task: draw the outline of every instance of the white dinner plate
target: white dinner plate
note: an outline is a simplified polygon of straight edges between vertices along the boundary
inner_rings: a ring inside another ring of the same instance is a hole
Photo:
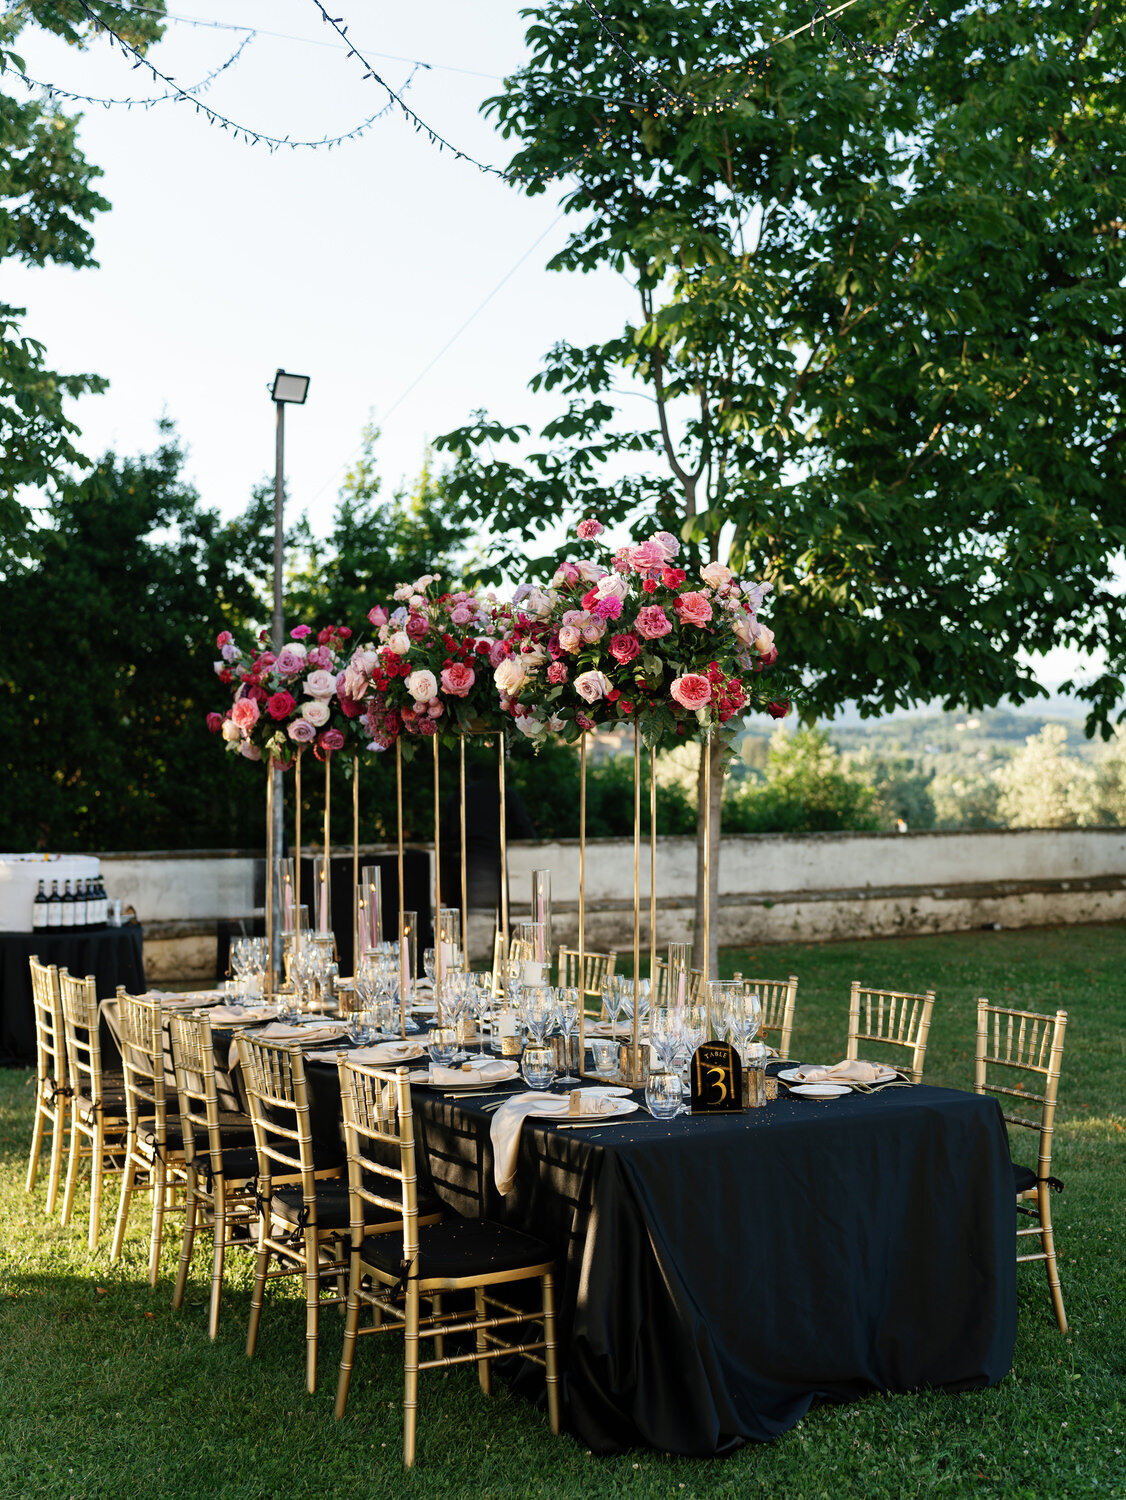
[[[600,1084],[582,1088],[582,1092],[590,1093],[612,1098],[628,1098],[632,1091],[628,1087],[619,1085],[605,1085]]]
[[[519,1065],[515,1065],[512,1072],[503,1077],[487,1077],[482,1075],[482,1070],[475,1069],[465,1076],[464,1081],[446,1082],[434,1086],[447,1090],[470,1090],[481,1091],[496,1086],[502,1086],[520,1077]],[[431,1074],[412,1075],[417,1077],[417,1081],[432,1084]]]
[[[824,1099],[838,1097],[853,1092],[846,1084],[817,1083],[813,1084],[790,1085],[789,1093],[803,1097]]]
[[[565,1114],[540,1115],[538,1111],[533,1111],[533,1117],[562,1126],[596,1126],[635,1112],[639,1109],[638,1102],[633,1099],[607,1096],[607,1100],[614,1108],[595,1115],[583,1116],[572,1116]]]

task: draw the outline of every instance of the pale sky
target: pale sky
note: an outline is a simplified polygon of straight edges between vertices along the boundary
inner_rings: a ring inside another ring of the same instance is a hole
[[[205,503],[228,515],[244,507],[254,482],[273,474],[274,413],[267,389],[277,366],[312,377],[308,401],[287,419],[287,479],[293,514],[306,510],[316,530],[326,529],[342,477],[370,416],[383,427],[379,467],[390,485],[416,474],[430,438],[465,421],[480,406],[503,420],[537,422],[557,409],[555,397],[534,398],[526,386],[554,341],[594,342],[618,330],[635,312],[630,284],[610,271],[583,276],[548,274],[543,265],[567,238],[559,184],[534,199],[435,148],[392,111],[361,138],[332,149],[275,152],[238,143],[184,104],[162,103],[149,110],[87,106],[80,136],[87,156],[105,170],[98,188],[114,206],[94,223],[99,270],[4,268],[2,299],[28,309],[24,331],[44,342],[54,368],[108,376],[110,391],[72,405],[87,453],[138,453],[155,445],[157,418],[170,415],[188,449],[187,473]],[[456,145],[481,159],[505,166],[512,151],[477,110],[525,54],[517,0],[418,0],[398,7],[353,0],[335,8],[349,23],[351,37],[397,90],[417,59],[425,62],[405,96],[413,109]],[[259,33],[202,97],[237,123],[295,140],[346,132],[387,102],[307,0],[172,0],[172,15],[257,28]],[[102,39],[77,52],[29,25],[17,44],[32,78],[100,97],[153,97],[163,89]],[[150,60],[184,86],[196,83],[235,52],[240,32],[172,22]],[[1072,669],[1072,653],[1055,651],[1042,661],[1041,681],[1055,684]]]

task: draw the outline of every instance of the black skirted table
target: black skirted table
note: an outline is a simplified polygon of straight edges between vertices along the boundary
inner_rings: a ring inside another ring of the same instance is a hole
[[[135,924],[91,930],[0,934],[0,1065],[35,1065],[36,1045],[28,958],[34,954],[43,963],[67,969],[74,977],[94,976],[99,999],[113,996],[118,985],[124,985],[131,994],[145,991],[142,926]]]
[[[495,1189],[486,1101],[456,1101],[421,1087],[414,1089],[416,1127],[435,1190],[458,1214],[503,1220],[546,1239],[558,1252],[557,1303],[567,1425],[585,1444],[601,1454],[639,1445],[690,1455],[724,1455],[748,1441],[773,1439],[799,1421],[816,1398],[845,1402],[876,1391],[903,1392],[933,1386],[955,1391],[995,1384],[1010,1370],[1015,1337],[1016,1293],[1012,1172],[1006,1132],[997,1101],[970,1093],[922,1086],[820,1102],[785,1098],[741,1115],[658,1122],[643,1111],[618,1124],[569,1130],[539,1118],[523,1124],[516,1186],[505,1199]],[[334,1129],[333,1068],[310,1062],[316,1133]],[[528,1392],[542,1391],[542,1375],[528,1381]]]

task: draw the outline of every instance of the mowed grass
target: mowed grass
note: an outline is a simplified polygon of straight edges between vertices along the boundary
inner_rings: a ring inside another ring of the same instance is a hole
[[[926,1067],[929,1082],[971,1087],[976,997],[1042,1011],[1069,1011],[1053,1171],[1067,1183],[1055,1205],[1069,1336],[1057,1333],[1040,1264],[1019,1272],[1019,1330],[1013,1372],[998,1388],[972,1393],[874,1397],[846,1407],[815,1406],[800,1425],[770,1447],[748,1447],[728,1461],[685,1460],[646,1450],[598,1459],[568,1436],[552,1439],[543,1413],[497,1384],[493,1399],[480,1395],[472,1368],[422,1378],[419,1467],[408,1476],[401,1471],[401,1347],[391,1339],[362,1342],[347,1417],[338,1425],[332,1415],[341,1334],[335,1313],[323,1318],[319,1391],[305,1394],[303,1315],[293,1293],[274,1287],[254,1360],[243,1353],[249,1298],[249,1256],[235,1255],[216,1345],[206,1338],[206,1253],[200,1254],[184,1310],[169,1310],[179,1236],[170,1233],[155,1293],[146,1283],[147,1200],[139,1200],[123,1261],[108,1266],[109,1223],[97,1254],[85,1250],[85,1189],[67,1231],[43,1215],[44,1186],[23,1192],[32,1095],[27,1072],[0,1071],[0,1496],[183,1497],[411,1496],[497,1500],[536,1496],[626,1496],[657,1500],[766,1495],[802,1500],[936,1495],[1044,1500],[1074,1496],[1126,1496],[1126,1266],[1123,1212],[1126,1155],[1126,930],[1091,927],[726,952],[722,968],[765,978],[795,972],[801,977],[794,1054],[806,1060],[831,1060],[843,1054],[849,982],[938,993]],[[758,1234],[784,1205],[763,1204]]]

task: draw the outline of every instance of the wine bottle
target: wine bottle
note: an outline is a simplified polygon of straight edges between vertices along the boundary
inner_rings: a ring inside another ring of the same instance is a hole
[[[61,926],[66,929],[73,929],[75,922],[75,901],[71,886],[71,881],[66,879],[62,902]]]
[[[62,902],[58,892],[57,880],[53,880],[47,906],[47,927],[51,929],[59,929],[62,924]]]
[[[37,931],[46,928],[47,922],[48,901],[44,889],[44,882],[42,878],[38,883],[38,890],[33,902],[32,921],[32,928]]]
[[[105,888],[103,878],[100,874],[97,878],[97,919],[98,925],[103,927],[107,925],[108,917],[108,899]]]
[[[88,914],[88,899],[89,881],[80,878],[76,881],[75,904],[75,920],[74,924],[76,929],[84,929],[89,925]]]

